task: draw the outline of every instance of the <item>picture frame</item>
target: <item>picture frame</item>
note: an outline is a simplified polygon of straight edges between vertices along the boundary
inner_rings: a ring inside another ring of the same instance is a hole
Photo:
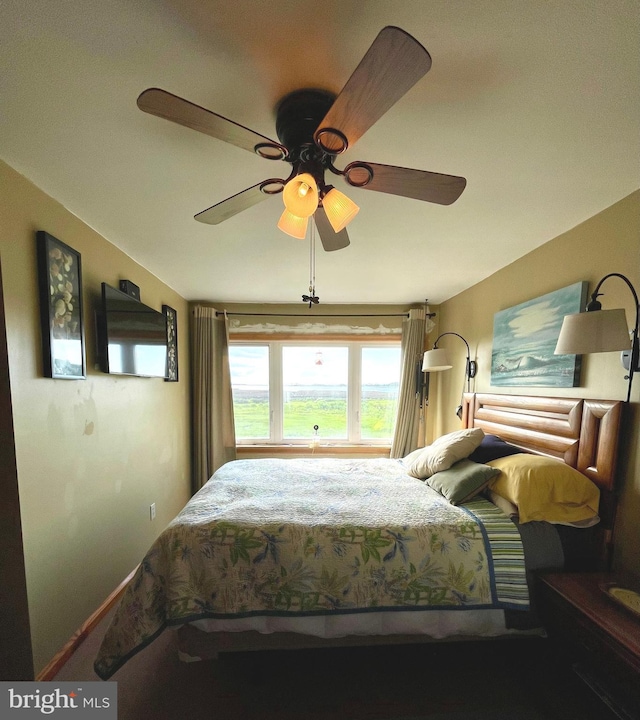
[[[86,379],[85,338],[84,329],[81,254],[45,231],[36,231],[36,240],[38,277],[42,339],[43,373],[45,377],[56,379],[75,380]]]
[[[571,285],[495,313],[491,369],[491,386],[556,387],[576,387],[580,384],[581,355],[555,355],[554,352],[565,315],[584,311],[588,290],[588,282],[580,281]]]
[[[178,382],[178,353],[177,334],[178,330],[177,325],[177,311],[167,305],[162,305],[162,311],[167,320],[167,370],[165,382]]]

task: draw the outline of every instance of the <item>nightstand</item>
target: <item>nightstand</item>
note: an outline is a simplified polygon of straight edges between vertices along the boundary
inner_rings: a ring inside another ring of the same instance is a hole
[[[640,620],[631,612],[617,605],[601,588],[602,584],[613,582],[617,579],[614,575],[599,573],[550,573],[538,575],[536,585],[536,599],[538,613],[549,636],[571,660],[575,671],[619,717],[625,720],[640,720]]]

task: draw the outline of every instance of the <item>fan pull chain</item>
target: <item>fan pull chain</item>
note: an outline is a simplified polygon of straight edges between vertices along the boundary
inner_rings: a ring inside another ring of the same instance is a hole
[[[315,222],[311,222],[309,234],[310,240],[310,266],[309,289],[309,295],[302,295],[303,302],[308,303],[309,308],[311,308],[313,304],[319,304],[319,297],[315,295],[315,242],[316,238],[315,231]]]
[[[310,283],[309,290],[311,295],[315,295],[315,224],[311,222],[310,237]]]

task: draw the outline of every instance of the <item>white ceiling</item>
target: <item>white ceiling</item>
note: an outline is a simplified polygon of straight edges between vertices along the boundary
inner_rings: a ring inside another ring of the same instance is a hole
[[[197,223],[194,214],[274,174],[274,163],[207,136],[139,111],[135,98],[147,87],[160,87],[276,140],[273,109],[281,96],[301,87],[322,87],[338,93],[382,27],[395,24],[416,37],[432,55],[433,68],[344,155],[345,161],[366,160],[467,177],[467,188],[455,205],[441,206],[340,185],[362,208],[348,229],[351,246],[332,253],[317,250],[316,289],[322,303],[370,303],[441,302],[628,195],[639,186],[640,130],[640,4],[635,0],[271,0],[2,0],[0,7],[0,157],[187,299],[230,302],[297,302],[309,286],[309,242],[292,239],[275,228],[283,206],[278,195],[214,227]]]

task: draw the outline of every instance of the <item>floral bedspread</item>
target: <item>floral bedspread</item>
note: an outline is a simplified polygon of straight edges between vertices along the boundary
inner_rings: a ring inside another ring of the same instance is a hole
[[[245,460],[232,461],[221,467],[155,541],[128,586],[106,634],[95,663],[96,674],[106,680],[127,660],[150,642],[166,627],[202,618],[226,618],[259,615],[306,615],[395,610],[506,608],[529,609],[522,546],[516,526],[484,498],[456,508],[422,482],[406,474],[400,461],[385,459],[355,460],[318,458]]]

